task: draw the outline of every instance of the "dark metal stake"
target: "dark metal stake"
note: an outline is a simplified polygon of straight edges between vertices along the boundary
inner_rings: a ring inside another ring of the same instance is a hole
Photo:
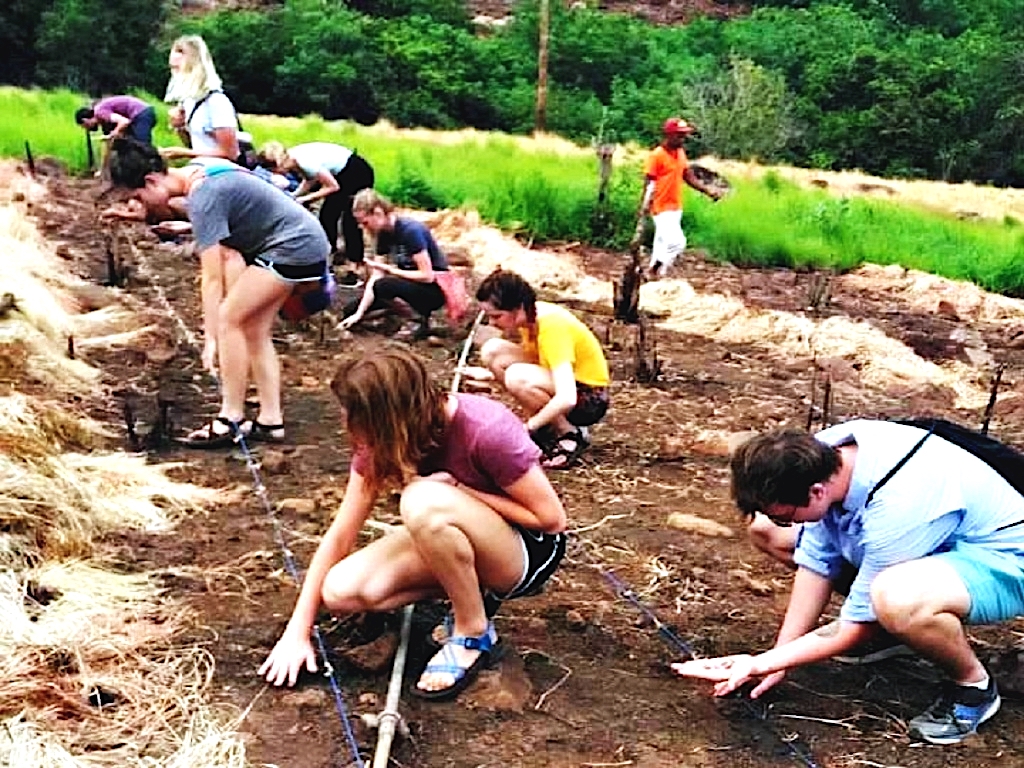
[[[810,432],[813,425],[816,406],[816,397],[818,373],[818,367],[816,359],[812,361],[812,375],[810,389],[809,405],[808,410],[805,431]]]
[[[982,435],[987,435],[991,419],[997,399],[998,392],[1001,382],[1001,378],[1006,366],[1006,362],[1001,362],[997,367],[990,392],[990,396],[984,412],[984,416],[981,431]]]
[[[67,339],[67,352],[69,359],[74,360],[76,359],[75,350],[75,344],[73,335],[69,335]]]
[[[95,157],[90,130],[85,130],[88,171],[93,171],[95,164]]]
[[[30,146],[29,142],[26,140],[24,143],[27,163],[30,174],[34,176],[36,171],[35,164],[32,152]]]
[[[824,429],[831,425],[831,416],[833,395],[832,384],[832,373],[830,368],[825,371],[825,378],[823,394],[822,411],[822,425]]]
[[[132,451],[138,451],[140,448],[140,441],[136,431],[137,419],[130,401],[126,398],[123,405],[123,416],[125,421],[129,445]]]

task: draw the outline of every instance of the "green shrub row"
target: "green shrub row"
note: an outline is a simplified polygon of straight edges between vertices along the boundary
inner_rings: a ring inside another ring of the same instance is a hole
[[[477,209],[483,219],[521,237],[538,241],[576,241],[623,250],[634,230],[641,185],[639,161],[617,163],[602,207],[598,205],[598,162],[595,153],[581,149],[569,151],[498,134],[469,132],[435,135],[377,130],[345,121],[325,121],[317,116],[302,119],[247,116],[246,125],[258,143],[276,138],[287,146],[314,140],[334,141],[356,149],[374,165],[380,190],[404,206]],[[757,182],[734,178],[734,192],[717,204],[688,191],[685,224],[691,246],[705,250],[710,258],[742,265],[847,270],[865,262],[895,264],[974,282],[993,291],[1024,297],[1024,229],[1011,217],[1001,222],[967,221],[868,198],[838,198],[819,190],[803,190],[770,172]],[[68,91],[48,92],[0,88],[0,154],[23,158],[25,141],[30,141],[35,157],[53,153],[76,170],[85,170],[84,138],[70,116],[82,97]],[[156,140],[171,143],[163,125]]]
[[[700,19],[681,27],[658,27],[584,3],[552,2],[547,129],[585,144],[598,135],[614,141],[653,142],[666,115],[679,112],[695,120],[702,131],[695,148],[721,156],[833,169],[857,168],[880,175],[1024,185],[1024,96],[1018,84],[1024,67],[1024,0],[753,0],[751,14],[726,21]],[[260,11],[225,10],[204,15],[183,15],[163,0],[14,0],[0,6],[0,79],[14,84],[65,87],[98,95],[137,87],[159,95],[166,85],[168,44],[177,33],[200,33],[207,39],[228,91],[242,112],[298,116],[312,113],[371,125],[383,117],[401,126],[466,127],[523,134],[533,130],[538,38],[538,1],[519,0],[511,23],[498,27],[475,27],[460,0],[283,0]]]

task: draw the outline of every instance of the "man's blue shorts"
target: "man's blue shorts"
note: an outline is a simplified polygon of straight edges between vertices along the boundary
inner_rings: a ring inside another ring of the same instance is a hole
[[[957,541],[949,550],[931,556],[949,564],[957,573],[963,582],[971,598],[971,607],[964,621],[969,624],[993,624],[1024,615],[1024,560],[1009,552],[1002,552],[986,546]]]

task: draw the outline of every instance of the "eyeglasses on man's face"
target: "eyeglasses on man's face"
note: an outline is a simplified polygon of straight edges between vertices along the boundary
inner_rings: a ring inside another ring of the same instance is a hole
[[[773,504],[762,512],[771,522],[780,527],[789,527],[794,524],[796,514],[798,507],[791,505]]]

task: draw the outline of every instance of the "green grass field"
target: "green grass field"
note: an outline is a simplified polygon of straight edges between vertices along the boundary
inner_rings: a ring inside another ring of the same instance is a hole
[[[445,133],[386,130],[343,122],[327,122],[316,116],[300,119],[244,115],[244,125],[258,145],[273,138],[288,146],[309,141],[332,141],[354,148],[375,167],[378,188],[401,204],[421,208],[465,208],[478,210],[482,218],[510,232],[539,241],[578,241],[622,249],[633,232],[642,179],[638,161],[617,165],[603,207],[597,208],[598,161],[591,150],[543,140],[533,143],[502,135],[471,132]],[[692,247],[705,249],[711,258],[746,265],[847,270],[865,262],[902,265],[957,279],[970,280],[991,291],[1024,297],[1024,229],[1012,217],[1001,221],[959,221],[954,217],[869,198],[839,198],[822,191],[802,189],[770,173],[758,181],[735,179],[733,193],[716,205],[694,192],[687,192],[685,226]],[[73,173],[88,170],[84,132],[74,124],[73,111],[87,100],[69,91],[45,92],[0,87],[0,155],[24,159],[27,141],[35,157],[50,155],[62,159]],[[165,125],[160,125],[155,139],[159,145],[176,143]],[[166,106],[147,96],[164,115]],[[93,134],[98,159],[102,143]]]

